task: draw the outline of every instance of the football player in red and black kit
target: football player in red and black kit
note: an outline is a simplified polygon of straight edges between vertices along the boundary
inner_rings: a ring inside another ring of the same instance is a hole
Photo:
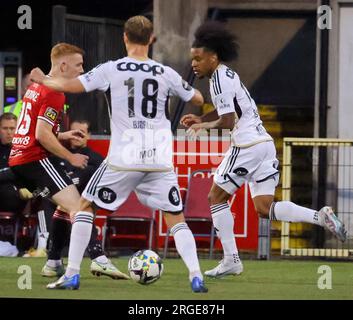
[[[87,212],[74,215],[79,209],[80,195],[70,176],[60,163],[64,158],[71,166],[83,169],[87,168],[89,156],[74,152],[72,152],[63,146],[60,141],[68,140],[81,142],[85,136],[79,129],[58,133],[59,114],[63,111],[65,99],[64,94],[53,90],[43,85],[32,84],[27,90],[23,98],[23,106],[14,138],[9,160],[9,164],[17,178],[31,191],[35,189],[41,190],[41,195],[51,199],[59,208],[58,212],[63,211],[70,214],[72,225],[71,240],[84,249],[87,247],[91,234],[90,227],[88,232],[84,225],[93,224],[93,214]],[[51,49],[51,61],[52,65],[48,77],[57,77],[69,79],[77,78],[83,71],[83,50],[75,46],[65,43],[59,43]],[[114,277],[125,279],[129,277],[115,268]],[[61,260],[52,260],[55,265],[50,266],[55,270],[59,269]],[[73,254],[70,247],[69,256]],[[82,259],[83,254],[78,258]]]
[[[79,129],[58,134],[58,122],[59,116],[63,109],[65,98],[64,94],[53,90],[43,85],[33,83],[27,90],[23,98],[23,104],[12,146],[9,159],[9,164],[15,174],[32,190],[38,187],[62,207],[70,211],[76,209],[76,201],[79,197],[79,193],[71,181],[55,162],[51,160],[51,154],[55,155],[66,160],[75,167],[83,168],[87,166],[88,157],[85,155],[72,153],[61,144],[60,140],[80,139]],[[66,78],[74,78],[83,72],[83,50],[77,47],[63,42],[53,47],[51,53],[52,67],[48,77],[59,75]]]
[[[31,191],[37,189],[41,190],[41,195],[49,198],[63,210],[71,214],[79,210],[80,195],[75,185],[59,163],[61,158],[69,162],[72,166],[85,169],[88,162],[88,156],[78,153],[73,153],[63,146],[60,141],[72,139],[82,140],[80,130],[73,130],[62,133],[58,133],[59,116],[63,109],[65,100],[64,94],[53,90],[45,86],[33,83],[27,90],[23,98],[23,104],[12,146],[9,159],[9,165],[17,178]],[[51,69],[48,76],[60,76],[68,79],[78,77],[83,71],[83,50],[75,46],[60,42],[51,49]],[[93,216],[76,217],[75,222],[78,218],[81,223],[92,223]]]

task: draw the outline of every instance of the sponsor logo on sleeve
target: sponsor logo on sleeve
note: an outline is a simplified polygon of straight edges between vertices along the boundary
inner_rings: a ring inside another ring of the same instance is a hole
[[[226,109],[231,107],[230,104],[221,104],[218,106],[219,110]]]
[[[44,114],[44,117],[48,119],[53,122],[57,119],[58,115],[58,111],[55,110],[55,109],[51,107],[47,107],[47,108]]]
[[[94,73],[95,72],[91,71],[89,72],[85,74],[84,75],[84,79],[87,81],[85,82],[90,82],[92,77],[93,77]]]
[[[186,81],[182,79],[182,85],[185,90],[190,91],[192,90],[192,88],[187,81]]]
[[[231,105],[225,101],[227,100],[225,99],[221,97],[222,98],[216,99],[219,101],[216,101],[218,108],[218,110],[226,109],[231,108]]]

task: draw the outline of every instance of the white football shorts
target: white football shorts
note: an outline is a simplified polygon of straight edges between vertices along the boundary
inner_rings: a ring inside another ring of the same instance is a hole
[[[276,157],[276,150],[273,141],[266,141],[254,145],[247,148],[231,147],[227,152],[223,160],[217,169],[214,178],[214,183],[231,195],[245,183],[247,182],[250,188],[251,194],[253,198],[260,195],[274,195],[276,186],[278,185],[279,178],[278,165],[279,163]]]
[[[141,203],[153,209],[159,209],[166,212],[177,213],[182,211],[182,204],[179,187],[176,175],[174,171],[164,172],[123,171],[116,171],[111,169],[105,160],[96,171],[91,178],[82,194],[85,199],[95,203],[99,207],[109,210],[114,211],[120,207],[126,200],[134,190]]]

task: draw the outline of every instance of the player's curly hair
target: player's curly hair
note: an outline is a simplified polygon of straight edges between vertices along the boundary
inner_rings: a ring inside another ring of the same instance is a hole
[[[208,21],[203,24],[196,30],[194,35],[195,39],[192,45],[193,48],[200,48],[202,47],[206,50],[216,53],[220,61],[227,62],[236,59],[238,56],[238,51],[239,47],[236,40],[236,36],[234,35],[228,30],[225,27],[223,23],[212,21]]]

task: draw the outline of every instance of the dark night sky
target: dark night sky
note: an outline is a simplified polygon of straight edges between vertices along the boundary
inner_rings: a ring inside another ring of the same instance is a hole
[[[67,13],[84,15],[98,17],[104,17],[125,20],[129,17],[138,14],[144,14],[151,13],[153,8],[153,0],[108,0],[102,1],[92,0],[88,1],[80,0],[59,0],[37,1],[32,0],[28,1],[5,1],[0,1],[0,32],[1,36],[0,47],[0,51],[22,51],[23,55],[23,64],[24,72],[28,72],[33,66],[40,66],[47,69],[49,66],[49,56],[51,45],[51,14],[53,5],[63,5],[67,7]],[[17,13],[17,8],[23,4],[29,5],[32,10],[32,30],[22,30],[18,29],[17,24],[18,19],[21,15]]]

